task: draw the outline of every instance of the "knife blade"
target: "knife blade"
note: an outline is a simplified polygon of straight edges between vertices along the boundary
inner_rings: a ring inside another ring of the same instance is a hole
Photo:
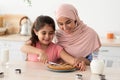
[[[53,62],[49,61],[48,64],[56,65],[60,65],[60,64]]]

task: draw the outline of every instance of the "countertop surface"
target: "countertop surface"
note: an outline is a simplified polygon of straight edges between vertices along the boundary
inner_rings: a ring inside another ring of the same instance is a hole
[[[31,37],[29,36],[25,36],[18,34],[10,34],[12,35],[8,35],[0,36],[0,40],[4,40],[15,41],[26,41]]]
[[[23,36],[19,34],[11,34],[13,35],[8,35],[0,36],[0,40],[6,40],[19,41],[26,41],[31,37],[29,36]],[[116,46],[120,47],[120,39],[109,39],[102,37],[100,39],[102,46]]]
[[[113,46],[120,47],[120,39],[109,39],[101,37],[100,39],[102,46],[111,46],[112,47]]]
[[[25,61],[17,62],[13,61],[15,62],[10,62],[8,67],[10,68],[6,68],[3,66],[0,66],[1,67],[2,67],[2,71],[4,72],[4,77],[2,78],[0,78],[2,80],[76,80],[75,77],[76,74],[81,74],[83,79],[84,80],[100,80],[100,76],[96,74],[92,74],[89,66],[87,66],[87,70],[85,71],[79,71],[79,70],[71,72],[57,72],[51,71],[46,67],[48,66],[39,62],[33,62]],[[120,69],[116,69],[112,67],[105,67],[103,74],[105,75],[106,80],[120,80]],[[14,70],[16,69],[21,69],[21,74],[20,74]]]

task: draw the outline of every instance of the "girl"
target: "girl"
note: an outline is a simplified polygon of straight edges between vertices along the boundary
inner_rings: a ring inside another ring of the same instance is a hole
[[[78,68],[83,71],[84,69],[85,71],[85,66],[87,66],[83,63],[85,62],[80,61],[77,59],[76,59],[67,53],[66,53],[62,47],[58,45],[53,43],[52,41],[55,33],[55,25],[54,21],[51,17],[47,16],[45,16],[41,15],[43,16],[38,16],[33,25],[31,33],[32,35],[29,41],[27,41],[25,45],[23,45],[21,49],[23,51],[21,52],[28,53],[28,55],[27,60],[30,61],[36,61],[34,62],[39,61],[45,63],[49,62],[47,61],[57,62],[57,60],[61,58],[62,59],[66,62],[77,67]]]

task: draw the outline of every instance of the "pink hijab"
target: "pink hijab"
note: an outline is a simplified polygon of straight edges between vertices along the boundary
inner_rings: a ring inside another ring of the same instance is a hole
[[[61,30],[60,29],[56,31],[56,35],[57,43],[60,45],[71,55],[78,58],[82,56],[82,57],[86,57],[87,56],[94,51],[99,49],[101,45],[100,42],[99,38],[96,32],[92,29],[83,23],[80,19],[78,15],[78,13],[74,6],[73,6],[69,4],[62,4],[56,11],[56,19],[59,19],[61,17],[66,17],[77,21],[76,27],[74,29],[72,33],[68,34]]]

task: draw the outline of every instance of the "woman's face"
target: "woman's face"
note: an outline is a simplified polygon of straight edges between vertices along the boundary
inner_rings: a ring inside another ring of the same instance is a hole
[[[72,33],[73,29],[74,29],[76,24],[75,25],[75,20],[70,19],[65,17],[60,17],[57,21],[59,28],[63,30],[65,32],[69,34],[70,33]]]
[[[47,45],[53,40],[54,34],[55,33],[52,27],[51,26],[46,24],[44,27],[37,32],[34,30],[35,34],[37,35],[39,40],[41,44],[46,45]]]

